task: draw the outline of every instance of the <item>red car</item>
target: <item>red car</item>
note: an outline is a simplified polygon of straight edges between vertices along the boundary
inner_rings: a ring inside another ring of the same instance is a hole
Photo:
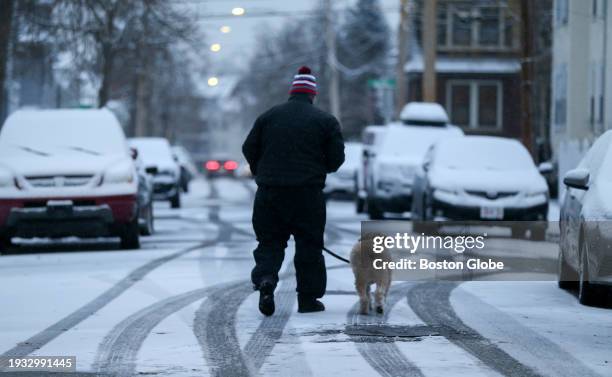
[[[0,133],[0,252],[10,246],[12,238],[50,237],[55,238],[69,236],[89,237],[114,236],[121,238],[121,248],[130,249],[139,248],[138,198],[138,176],[122,129],[114,115],[108,110],[80,110],[31,110],[17,111],[7,119]]]
[[[232,159],[226,158],[214,158],[207,160],[203,163],[203,167],[206,174],[209,178],[226,176],[227,177],[234,177],[238,169],[239,165],[237,161]]]

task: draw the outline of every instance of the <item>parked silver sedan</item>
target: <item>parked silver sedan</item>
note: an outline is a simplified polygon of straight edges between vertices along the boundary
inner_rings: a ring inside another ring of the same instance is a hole
[[[612,190],[612,131],[608,131],[595,142],[576,169],[569,171],[564,177],[564,183],[567,189],[561,208],[560,219],[560,246],[558,276],[559,286],[564,289],[577,288],[579,301],[586,305],[596,305],[605,304],[608,299],[609,288],[612,283],[612,198],[610,194]]]

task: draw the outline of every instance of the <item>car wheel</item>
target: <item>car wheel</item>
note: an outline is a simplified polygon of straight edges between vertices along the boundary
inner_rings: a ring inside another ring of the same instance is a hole
[[[519,222],[517,222],[511,226],[511,238],[516,239],[523,239],[525,236],[526,230],[524,225]]]
[[[355,200],[356,208],[356,213],[358,213],[359,214],[364,212],[365,202],[365,200],[357,196]]]
[[[141,230],[141,235],[148,236],[152,235],[154,232],[154,227],[153,220],[154,222],[153,211],[153,207],[152,203],[149,203],[145,220],[145,225]]]
[[[591,306],[599,305],[601,299],[599,287],[598,287],[590,282],[588,267],[588,243],[583,239],[581,246],[581,251],[579,271],[579,277],[578,298],[580,303],[584,305]]]
[[[3,235],[0,235],[0,253],[4,253],[8,251],[13,245],[11,241],[11,237]]]
[[[371,220],[380,220],[384,219],[384,215],[382,211],[381,211],[373,200],[369,199],[367,201],[367,212]]]
[[[575,289],[578,287],[578,276],[576,272],[568,265],[561,248],[559,248],[558,265],[558,284],[559,288],[566,290]]]
[[[530,233],[530,239],[534,241],[544,241],[546,238],[546,231],[547,229],[545,224],[536,224],[531,228]]]
[[[177,187],[176,193],[170,200],[171,208],[175,208],[173,209],[179,208],[181,207],[180,194],[179,190]]]
[[[120,238],[120,245],[122,249],[140,249],[140,241],[139,236],[140,234],[137,217],[135,220],[125,225],[125,226]]]

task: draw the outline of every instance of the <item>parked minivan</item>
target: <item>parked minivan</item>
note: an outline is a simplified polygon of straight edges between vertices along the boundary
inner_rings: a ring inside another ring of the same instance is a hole
[[[429,147],[437,141],[446,138],[463,136],[462,130],[455,126],[450,125],[446,111],[437,103],[429,103],[413,102],[405,106],[400,115],[401,121],[387,126],[380,143],[375,150],[371,152],[368,160],[369,168],[365,178],[367,190],[366,211],[371,219],[382,219],[385,212],[398,213],[409,212],[411,207],[413,183],[416,171],[421,164]]]
[[[131,249],[139,247],[138,205],[137,200],[138,180],[134,164],[122,129],[114,115],[106,109],[68,109],[62,110],[20,110],[9,116],[0,132],[0,251],[10,246],[12,236],[21,238],[78,236],[83,237],[114,236],[120,237],[122,248]]]

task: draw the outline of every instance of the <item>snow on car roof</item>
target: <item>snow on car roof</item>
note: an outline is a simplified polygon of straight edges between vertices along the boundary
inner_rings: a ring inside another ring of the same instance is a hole
[[[439,103],[417,102],[412,102],[405,105],[400,114],[400,119],[405,123],[415,122],[418,123],[435,123],[446,124],[450,122],[447,114],[443,107]]]
[[[124,133],[115,116],[108,109],[55,109],[51,110],[18,110],[8,117],[0,133],[0,150],[4,154],[13,153],[17,150],[27,150],[52,154],[70,149],[78,150],[94,154],[127,153],[127,147]]]
[[[137,149],[145,161],[149,160],[162,158],[167,159],[173,159],[171,147],[167,139],[159,137],[139,137],[137,138],[130,138],[128,141],[129,145]]]
[[[513,139],[500,137],[488,136],[464,136],[466,137],[441,140],[436,143],[434,162],[437,165],[453,169],[476,169],[499,170],[510,170],[536,168],[531,156],[525,147],[519,142]]]

